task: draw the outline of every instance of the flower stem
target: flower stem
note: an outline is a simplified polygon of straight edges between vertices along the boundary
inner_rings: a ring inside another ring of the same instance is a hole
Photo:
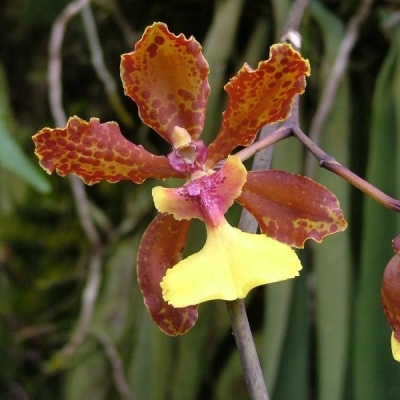
[[[226,304],[232,328],[239,354],[246,383],[251,400],[269,400],[267,389],[264,380],[260,364],[253,339],[246,312],[243,300],[226,301]]]
[[[251,400],[269,400],[269,396],[256,350],[251,330],[249,324],[243,300],[238,299],[234,301],[226,302],[229,317],[239,354],[246,383]],[[291,135],[295,127],[299,127],[299,101],[297,96],[294,102],[291,114],[280,129],[277,128],[277,124],[264,126],[261,131],[258,141],[253,144],[253,148],[247,154],[247,148],[239,152],[243,160],[255,154],[252,170],[256,170],[269,169],[271,163],[273,148],[268,146]],[[308,5],[309,0],[295,0],[292,5],[289,15],[284,27],[283,35],[288,38],[294,34],[299,37],[297,30],[304,12]],[[258,226],[256,220],[252,217],[248,211],[244,209],[238,226],[242,231],[256,233]]]
[[[250,397],[253,400],[269,400],[267,388],[264,379],[248,320],[243,300],[238,299],[234,301],[226,302],[228,312],[232,329],[238,350],[243,372]],[[255,155],[252,170],[269,169],[272,156],[272,148],[264,148]],[[243,231],[252,233],[256,233],[258,226],[257,221],[245,208],[242,213],[238,227]],[[272,134],[276,129],[276,125],[263,127],[260,134],[261,141]]]

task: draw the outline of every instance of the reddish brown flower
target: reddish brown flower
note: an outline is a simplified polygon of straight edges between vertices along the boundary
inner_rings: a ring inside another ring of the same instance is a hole
[[[139,184],[148,178],[163,179],[169,177],[186,179],[186,183],[178,189],[156,188],[152,191],[155,205],[159,212],[143,236],[138,255],[138,278],[146,305],[152,317],[162,330],[171,335],[182,334],[191,328],[197,319],[197,303],[213,299],[231,300],[244,297],[255,286],[291,278],[298,275],[301,265],[295,253],[289,246],[302,247],[306,239],[311,238],[319,242],[327,235],[344,229],[346,225],[336,197],[324,187],[305,177],[280,171],[247,172],[238,157],[229,155],[235,148],[252,144],[262,125],[283,120],[289,114],[294,96],[305,91],[305,78],[309,73],[309,63],[287,44],[276,44],[271,47],[269,60],[260,62],[255,71],[246,64],[225,87],[229,100],[220,129],[212,143],[206,146],[200,138],[203,127],[209,90],[208,79],[208,65],[201,52],[201,45],[192,37],[176,36],[169,32],[165,24],[156,23],[146,29],[133,52],[122,55],[121,76],[126,94],[136,102],[141,119],[172,145],[172,151],[167,157],[154,155],[124,138],[115,122],[101,123],[93,117],[88,123],[77,117],[70,118],[66,128],[44,128],[33,137],[41,166],[49,173],[55,171],[62,176],[73,172],[89,185],[104,180],[115,182],[125,179]],[[260,225],[261,235],[245,233],[229,225],[223,216],[235,200],[252,213]],[[193,217],[204,221],[207,229],[207,240],[201,251],[181,261],[182,249],[185,245],[189,222]],[[217,163],[228,158],[219,170],[215,169]]]

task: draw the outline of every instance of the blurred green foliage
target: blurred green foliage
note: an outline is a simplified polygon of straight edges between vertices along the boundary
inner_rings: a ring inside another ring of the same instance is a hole
[[[48,105],[47,81],[48,41],[52,23],[68,1],[64,0],[5,0],[0,3],[0,399],[128,399],[115,374],[113,351],[120,355],[120,376],[125,376],[133,400],[248,399],[223,301],[201,305],[198,325],[183,338],[169,338],[161,333],[148,317],[136,282],[135,257],[141,235],[154,214],[150,192],[153,181],[139,186],[124,181],[115,185],[103,183],[87,188],[92,214],[105,243],[100,290],[89,331],[71,357],[59,357],[77,324],[92,249],[82,230],[68,181],[39,171],[30,136],[44,126],[55,126]],[[346,232],[326,239],[322,245],[309,244],[299,253],[305,266],[299,279],[255,289],[245,301],[272,399],[395,400],[400,397],[400,366],[390,357],[390,331],[380,308],[380,286],[383,269],[392,254],[391,239],[400,231],[398,216],[371,201],[334,175],[322,170],[315,177],[338,195],[350,225]],[[324,150],[390,195],[400,197],[400,9],[397,1],[376,1],[362,29],[322,133],[321,144]],[[167,22],[172,32],[195,36],[202,44],[211,68],[212,95],[205,134],[208,143],[214,136],[226,99],[221,87],[247,60],[254,68],[259,60],[267,58],[268,46],[277,40],[292,1],[232,0],[98,0],[92,3],[106,64],[119,83],[119,54],[130,51],[146,26],[157,20]],[[302,54],[310,59],[312,73],[301,101],[303,130],[308,130],[350,19],[361,1],[312,0],[305,14],[300,29],[303,39]],[[119,121],[117,113],[105,98],[104,89],[93,70],[82,21],[79,16],[69,22],[63,46],[63,103],[67,114]],[[162,155],[168,147],[149,129],[142,127],[134,104],[118,88],[122,100],[136,122],[134,130],[120,123],[126,137]],[[275,145],[273,168],[303,172],[305,150],[292,138]],[[192,249],[201,247],[205,236],[195,227],[190,235]],[[239,210],[234,209],[229,218],[237,222]]]

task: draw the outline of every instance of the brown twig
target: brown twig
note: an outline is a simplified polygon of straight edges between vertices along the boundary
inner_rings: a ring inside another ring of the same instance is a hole
[[[98,340],[104,349],[106,355],[110,364],[114,383],[119,394],[122,400],[133,400],[132,392],[129,386],[126,381],[124,374],[123,365],[120,357],[117,350],[108,334],[103,331],[97,330],[92,332],[93,336]]]
[[[101,282],[101,269],[104,247],[91,215],[90,205],[84,185],[76,176],[69,176],[69,180],[80,222],[91,246],[90,258],[88,262],[88,276],[82,295],[82,304],[77,324],[68,343],[53,357],[48,366],[48,373],[64,366],[66,359],[72,356],[88,334]],[[55,121],[58,126],[64,126],[66,122],[66,114],[62,104],[62,86],[61,79],[62,63],[61,53],[63,40],[66,27],[70,19],[83,10],[87,9],[85,20],[89,26],[87,35],[90,42],[94,63],[98,69],[99,74],[106,78],[107,72],[104,65],[101,48],[96,35],[98,31],[89,24],[94,22],[91,18],[90,8],[88,8],[89,0],[77,0],[68,4],[55,21],[51,33],[49,47],[49,66],[48,75],[50,107]],[[114,346],[103,336],[99,338],[102,342],[112,367],[114,383],[122,398],[130,400],[130,389],[126,382],[121,367],[122,363]],[[106,79],[108,89],[113,90],[112,82]],[[93,54],[100,50],[100,55]]]
[[[119,7],[117,2],[114,2],[112,9],[112,15],[121,32],[123,36],[128,49],[131,49],[135,42],[140,39],[141,35],[139,32],[132,30],[130,24],[126,21],[124,16]]]
[[[49,104],[51,112],[55,121],[58,126],[65,126],[67,119],[62,103],[62,94],[61,71],[62,62],[61,51],[63,41],[66,27],[70,19],[74,17],[84,7],[89,3],[89,0],[75,0],[67,5],[53,23],[49,44],[49,60],[48,75],[49,97]]]
[[[293,132],[294,135],[309,151],[318,161],[320,166],[338,175],[385,207],[396,212],[400,212],[400,200],[391,197],[386,194],[345,167],[337,161],[331,156],[326,153],[320,148],[307,136],[304,133],[299,127],[294,127]]]
[[[277,129],[268,135],[262,138],[256,142],[249,146],[241,150],[234,155],[238,157],[242,160],[240,161],[245,161],[258,153],[265,148],[274,144],[292,135],[293,131],[291,126],[284,124],[283,126]]]
[[[93,15],[90,4],[86,4],[81,11],[85,32],[91,55],[91,60],[98,77],[103,84],[110,103],[114,110],[118,115],[119,119],[126,125],[130,127],[134,127],[134,120],[124,106],[118,93],[116,81],[115,80],[108,70],[104,60],[104,56]]]
[[[55,366],[58,368],[64,364],[66,358],[74,354],[77,348],[82,342],[87,333],[91,320],[95,303],[100,285],[101,277],[101,269],[102,247],[100,236],[90,216],[90,208],[84,185],[76,176],[70,176],[69,181],[74,198],[76,207],[82,227],[92,247],[92,253],[89,262],[89,268],[87,281],[82,296],[82,305],[77,325],[69,341],[60,352],[53,358],[56,360],[61,360],[61,365],[58,361]],[[68,4],[54,22],[50,37],[49,48],[49,62],[48,75],[50,108],[57,126],[64,126],[66,123],[66,114],[62,104],[62,83],[61,79],[62,71],[62,62],[61,51],[66,27],[70,19],[76,15],[88,4],[88,0],[77,0]],[[54,363],[50,362],[50,369],[54,367]]]
[[[278,142],[290,136],[296,137],[313,156],[318,160],[319,166],[329,171],[334,173],[344,179],[349,183],[369,196],[383,206],[395,212],[400,212],[400,200],[389,196],[370,183],[360,177],[341,164],[333,157],[327,154],[302,131],[298,125],[293,123],[291,116],[282,126],[252,145],[234,154],[239,157],[243,162],[261,150]]]

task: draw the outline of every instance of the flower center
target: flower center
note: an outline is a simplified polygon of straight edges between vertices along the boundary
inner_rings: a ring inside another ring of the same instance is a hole
[[[207,174],[204,166],[208,156],[208,152],[204,142],[200,140],[196,141],[192,141],[190,134],[183,128],[175,126],[171,138],[173,146],[173,151],[168,156],[169,163],[174,169],[180,172],[188,172],[191,176],[192,180]]]
[[[189,144],[176,149],[176,155],[182,159],[183,159],[185,163],[189,164],[193,164],[196,160],[197,156],[196,152],[196,148],[193,144]]]

